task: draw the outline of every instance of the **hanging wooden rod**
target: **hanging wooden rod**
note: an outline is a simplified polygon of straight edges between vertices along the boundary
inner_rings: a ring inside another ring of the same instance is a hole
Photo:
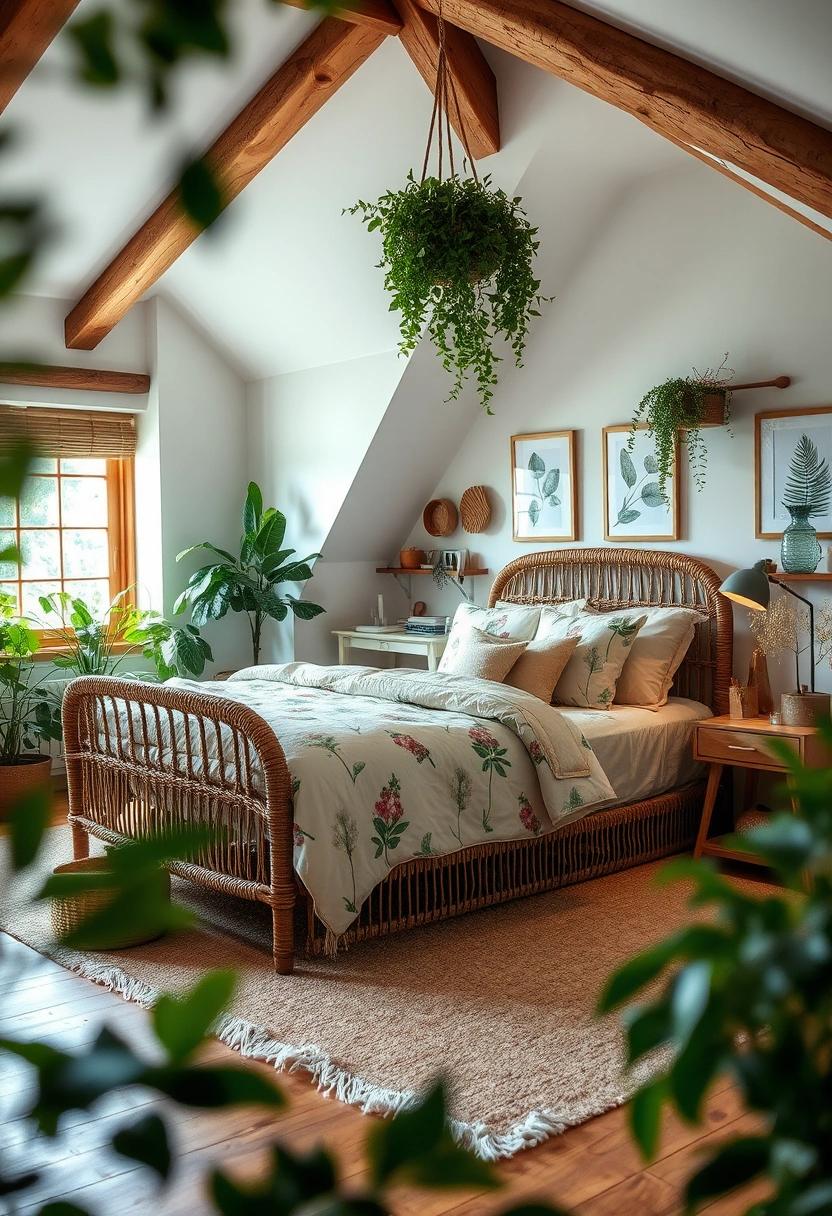
[[[150,387],[150,377],[145,374],[51,365],[0,362],[0,383],[39,387],[133,394],[146,394]]]
[[[752,389],[770,387],[781,389],[787,388],[791,383],[791,378],[787,376],[780,376],[774,379],[765,381],[726,386],[728,391],[732,392],[745,389]]]

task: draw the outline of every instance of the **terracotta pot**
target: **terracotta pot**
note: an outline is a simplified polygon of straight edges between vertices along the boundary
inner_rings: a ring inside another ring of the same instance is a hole
[[[425,560],[425,556],[422,550],[412,547],[401,550],[399,557],[401,567],[405,569],[418,569]]]
[[[18,756],[13,764],[0,764],[0,819],[5,818],[17,799],[33,790],[45,789],[51,792],[50,779],[52,763],[51,757],[38,754]]]

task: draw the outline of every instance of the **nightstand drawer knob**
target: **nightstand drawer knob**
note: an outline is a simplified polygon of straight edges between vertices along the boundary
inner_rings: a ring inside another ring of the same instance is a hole
[[[758,750],[751,746],[735,745],[728,744],[729,750],[736,750],[749,752],[753,752]]]

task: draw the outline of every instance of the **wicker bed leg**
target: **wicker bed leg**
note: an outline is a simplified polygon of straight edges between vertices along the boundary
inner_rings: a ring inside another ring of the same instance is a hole
[[[90,852],[89,833],[73,822],[72,830],[73,856],[75,860],[80,860],[88,857]]]
[[[282,975],[292,974],[294,966],[294,926],[293,907],[284,908],[273,907],[273,955],[275,972]]]

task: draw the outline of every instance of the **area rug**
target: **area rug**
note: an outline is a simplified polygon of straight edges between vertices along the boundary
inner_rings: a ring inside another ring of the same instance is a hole
[[[51,830],[38,872],[10,885],[0,862],[1,923],[12,935],[74,970],[148,1007],[158,991],[182,991],[211,967],[233,967],[241,978],[234,1006],[217,1030],[220,1038],[244,1055],[271,1061],[277,1069],[306,1069],[321,1089],[368,1112],[390,1113],[411,1102],[441,1073],[449,1083],[454,1135],[484,1159],[504,1158],[622,1103],[640,1079],[624,1073],[621,1030],[616,1018],[596,1019],[592,1011],[603,982],[616,965],[686,921],[685,891],[655,886],[655,864],[349,948],[334,958],[298,959],[295,974],[283,978],[272,971],[269,909],[174,881],[174,896],[199,914],[199,926],[147,945],[118,952],[82,954],[62,950],[51,941],[47,907],[29,904],[29,895],[52,867],[72,856],[68,828]]]

